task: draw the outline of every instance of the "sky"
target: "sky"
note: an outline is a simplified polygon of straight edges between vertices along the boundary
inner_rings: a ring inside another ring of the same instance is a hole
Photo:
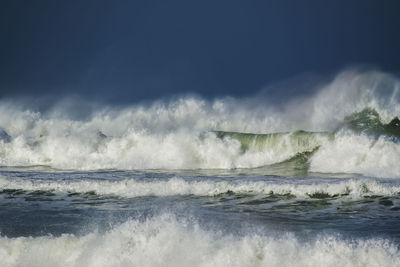
[[[130,103],[185,94],[195,94],[205,98],[212,98],[225,96],[242,97],[253,95],[269,85],[306,74],[321,75],[330,75],[351,66],[371,66],[391,73],[400,74],[400,15],[400,1],[392,0],[325,0],[273,0],[255,1],[224,0],[118,1],[91,0],[83,1],[3,0],[0,5],[0,98],[27,96],[33,97],[46,96],[61,97],[73,95],[88,99],[98,99],[111,102]],[[294,91],[277,86],[282,95],[288,94]]]

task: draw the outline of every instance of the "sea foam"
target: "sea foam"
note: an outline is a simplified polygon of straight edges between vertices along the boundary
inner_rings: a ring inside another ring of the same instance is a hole
[[[205,230],[192,220],[178,220],[173,216],[167,214],[143,221],[135,220],[129,220],[104,233],[94,232],[80,236],[66,234],[56,237],[52,236],[8,238],[4,236],[0,237],[0,253],[1,263],[3,267],[26,266],[54,267],[61,266],[162,266],[380,266],[400,266],[400,253],[397,247],[387,240],[377,239],[342,239],[338,237],[326,235],[318,236],[311,240],[303,241],[288,233],[278,237],[270,236],[266,233],[249,232],[236,236],[212,230]]]
[[[88,179],[83,179],[73,181],[69,180],[58,181],[54,180],[40,181],[0,177],[0,192],[7,192],[7,190],[21,190],[29,192],[34,191],[49,191],[57,193],[95,193],[99,195],[111,195],[125,197],[158,196],[188,195],[205,196],[215,196],[220,194],[229,193],[257,195],[257,194],[266,195],[276,194],[279,195],[291,195],[298,198],[307,199],[316,194],[326,194],[326,196],[351,198],[356,199],[371,196],[397,196],[400,192],[400,186],[380,182],[377,180],[363,180],[347,179],[338,182],[296,183],[269,181],[248,181],[244,180],[236,181],[217,181],[209,179],[197,180],[193,181],[176,177],[164,180],[156,181],[140,181],[133,179],[127,179],[116,181],[111,181]]]
[[[148,169],[220,169],[253,168],[274,164],[287,160],[302,152],[300,147],[310,151],[318,146],[320,150],[311,158],[311,171],[356,173],[380,177],[400,177],[400,170],[397,163],[400,159],[400,144],[382,138],[377,141],[373,138],[355,133],[345,135],[341,133],[336,134],[334,141],[321,137],[316,138],[313,147],[294,142],[291,137],[297,130],[334,132],[346,116],[366,108],[375,109],[386,123],[400,114],[400,82],[393,76],[379,72],[365,72],[347,71],[340,74],[330,83],[324,85],[314,94],[292,99],[289,96],[287,102],[277,106],[269,101],[268,96],[239,99],[225,98],[207,100],[196,97],[181,97],[167,101],[161,100],[150,103],[121,107],[104,106],[95,108],[90,112],[77,117],[73,108],[66,108],[62,102],[55,103],[53,108],[40,112],[33,107],[29,108],[16,102],[4,100],[0,102],[0,126],[3,138],[0,138],[0,166],[25,166],[44,165],[60,169],[88,170],[109,169],[129,170]],[[234,138],[219,138],[215,131],[267,134],[278,132],[286,134],[273,145],[244,151],[241,143]]]

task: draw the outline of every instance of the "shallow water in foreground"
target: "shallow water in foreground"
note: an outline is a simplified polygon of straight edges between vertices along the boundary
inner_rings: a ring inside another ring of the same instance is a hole
[[[261,172],[240,170],[232,171],[130,171],[62,172],[39,167],[27,169],[2,169],[0,180],[0,250],[1,266],[217,266],[334,266],[338,265],[359,266],[400,266],[400,230],[397,225],[400,220],[400,180],[346,175],[309,174],[304,176],[261,175]]]

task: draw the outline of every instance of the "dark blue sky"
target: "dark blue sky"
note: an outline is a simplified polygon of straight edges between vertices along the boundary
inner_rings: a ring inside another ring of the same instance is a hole
[[[58,96],[73,94],[90,98],[94,95],[106,101],[131,102],[193,92],[206,98],[225,95],[242,96],[254,94],[266,85],[304,73],[331,74],[349,66],[360,64],[371,64],[387,71],[397,73],[400,69],[400,1],[380,0],[329,0],[290,0],[239,1],[235,0],[169,1],[104,1],[100,0],[84,1],[73,0],[69,1],[29,1],[8,0],[0,2],[0,97],[49,95]]]

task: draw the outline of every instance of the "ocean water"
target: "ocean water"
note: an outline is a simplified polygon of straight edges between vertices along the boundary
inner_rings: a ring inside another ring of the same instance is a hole
[[[293,97],[278,105],[258,96],[244,99],[226,98],[207,100],[196,97],[184,97],[122,107],[95,105],[84,111],[79,110],[68,100],[57,102],[44,112],[27,103],[5,100],[0,102],[0,266],[346,266],[400,266],[400,123],[394,118],[400,115],[400,84],[397,78],[381,72],[344,72],[312,94]]]

